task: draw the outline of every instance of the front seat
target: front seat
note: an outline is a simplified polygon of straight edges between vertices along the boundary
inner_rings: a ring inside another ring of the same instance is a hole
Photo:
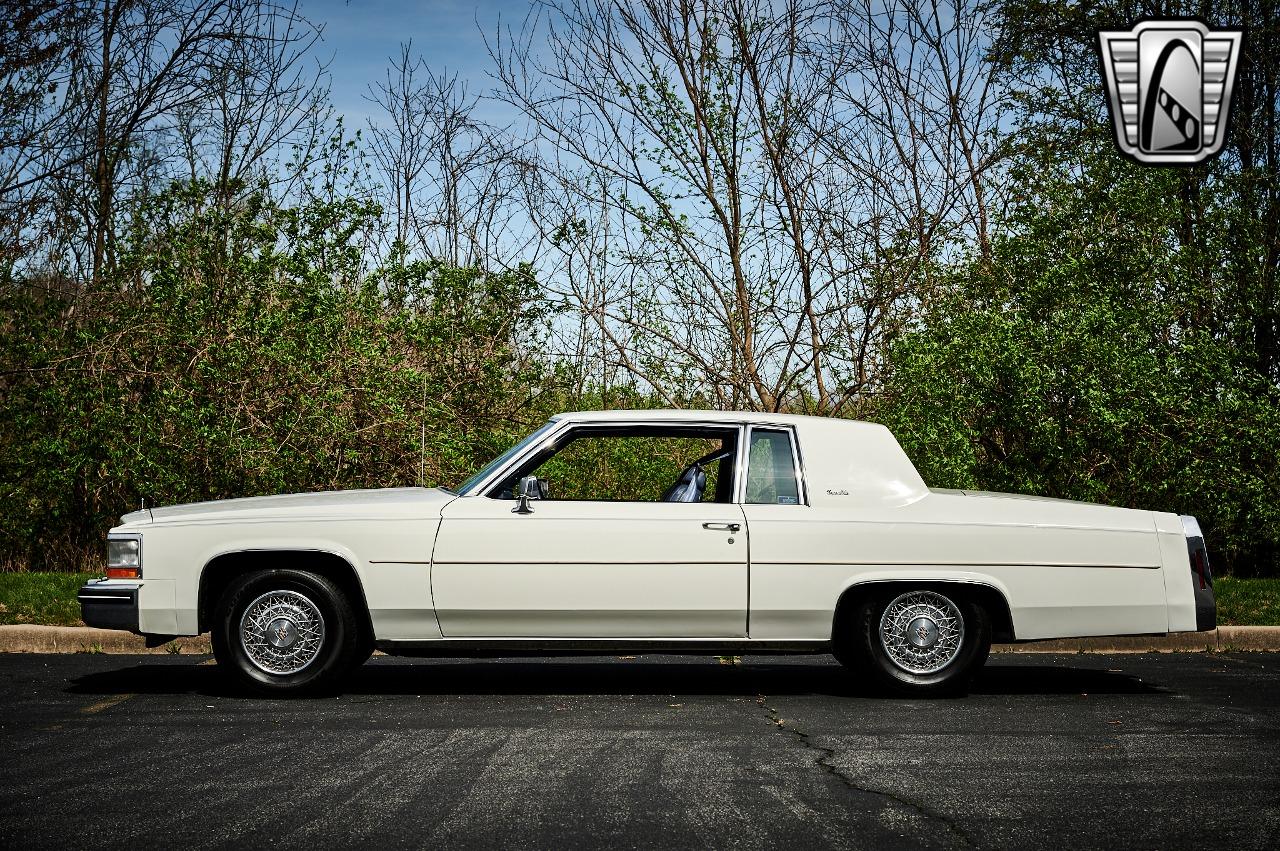
[[[701,501],[707,482],[706,472],[696,463],[686,468],[675,483],[664,494],[663,501],[691,503]]]

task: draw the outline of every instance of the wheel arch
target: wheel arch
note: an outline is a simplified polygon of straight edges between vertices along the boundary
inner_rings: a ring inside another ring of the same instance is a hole
[[[334,582],[348,597],[366,641],[373,642],[374,634],[369,608],[361,579],[353,564],[343,555],[325,550],[286,547],[282,548],[250,549],[234,550],[222,553],[208,560],[201,570],[198,589],[197,608],[199,632],[207,632],[211,628],[216,606],[225,591],[236,578],[254,571],[289,568],[319,574]]]
[[[1011,642],[1016,640],[1010,606],[1005,592],[994,584],[976,579],[942,578],[878,578],[852,583],[841,592],[835,607],[832,626],[832,642],[839,641],[845,633],[845,623],[856,609],[858,603],[867,596],[891,587],[912,588],[930,588],[944,591],[948,589],[969,594],[983,606],[991,620],[992,640],[996,642]]]

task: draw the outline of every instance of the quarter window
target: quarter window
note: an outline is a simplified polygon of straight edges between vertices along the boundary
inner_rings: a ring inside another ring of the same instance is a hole
[[[751,429],[745,502],[751,504],[784,504],[793,505],[799,503],[799,492],[790,432],[781,430]]]

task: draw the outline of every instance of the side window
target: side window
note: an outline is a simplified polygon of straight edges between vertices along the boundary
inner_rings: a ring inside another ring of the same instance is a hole
[[[520,477],[532,474],[545,483],[545,499],[576,501],[669,502],[732,502],[734,497],[734,473],[738,428],[677,427],[637,425],[633,426],[589,426],[576,429],[547,450],[523,464],[488,495],[502,499],[513,499]]]
[[[793,505],[799,503],[799,493],[795,470],[790,432],[775,430],[752,429],[750,440],[745,502],[749,504],[784,504]]]
[[[587,436],[574,440],[537,468],[534,474],[549,481],[551,499],[589,501],[662,501],[666,492],[677,482],[688,464],[717,450],[720,441],[688,437],[614,436],[600,437]],[[718,464],[707,464],[704,469],[703,485],[694,501],[712,498],[717,492]]]

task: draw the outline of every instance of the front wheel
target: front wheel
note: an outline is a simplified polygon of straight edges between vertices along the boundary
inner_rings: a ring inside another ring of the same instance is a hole
[[[982,605],[960,589],[897,586],[868,594],[857,603],[851,618],[845,621],[843,636],[837,636],[840,660],[878,684],[899,693],[922,696],[962,692],[973,672],[986,661],[991,641],[990,619]]]
[[[359,655],[364,645],[356,618],[343,592],[331,580],[314,573],[289,568],[252,572],[234,581],[220,600],[215,617],[215,654],[220,664],[239,684],[261,693],[284,695],[313,692],[328,688],[363,658]]]

